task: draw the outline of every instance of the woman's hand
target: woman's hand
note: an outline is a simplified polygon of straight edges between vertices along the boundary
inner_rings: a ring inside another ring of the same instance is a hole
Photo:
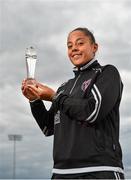
[[[37,83],[37,87],[36,87],[32,85],[28,85],[28,86],[29,91],[33,94],[33,92],[36,96],[37,94],[38,99],[44,100],[47,101],[52,101],[53,98],[55,94],[55,91],[49,87],[44,85],[40,83]]]
[[[36,86],[32,85],[30,85],[26,84],[26,80],[25,79],[22,83],[22,91],[23,95],[31,101],[37,99],[45,100],[48,101],[52,101],[53,98],[55,94],[55,91],[49,87],[44,85],[40,83],[37,83]]]
[[[24,80],[22,81],[22,85],[21,89],[24,96],[31,101],[38,99],[40,99],[40,98],[38,93],[35,93],[29,90],[27,82],[27,80]],[[36,86],[37,88],[37,85]]]

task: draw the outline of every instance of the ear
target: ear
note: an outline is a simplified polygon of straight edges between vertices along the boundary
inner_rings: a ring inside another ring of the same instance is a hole
[[[96,43],[94,44],[94,48],[93,52],[96,53],[98,49],[98,44]]]

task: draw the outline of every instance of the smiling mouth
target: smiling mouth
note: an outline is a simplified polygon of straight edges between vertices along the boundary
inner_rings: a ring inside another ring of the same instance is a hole
[[[74,59],[78,59],[81,58],[82,54],[74,54],[76,55],[72,55],[73,60]]]

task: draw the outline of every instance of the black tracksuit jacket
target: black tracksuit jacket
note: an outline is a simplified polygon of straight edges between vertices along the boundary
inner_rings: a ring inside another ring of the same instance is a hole
[[[118,70],[112,65],[101,66],[97,60],[91,60],[89,63],[80,68],[74,68],[75,77],[67,82],[60,86],[54,99],[51,107],[49,111],[47,111],[42,100],[37,100],[31,104],[30,102],[32,113],[38,124],[41,129],[46,136],[54,135],[54,148],[53,152],[54,164],[53,173],[60,174],[71,174],[101,171],[114,171],[123,173],[122,154],[121,148],[119,142],[119,106],[120,104],[123,86]]]

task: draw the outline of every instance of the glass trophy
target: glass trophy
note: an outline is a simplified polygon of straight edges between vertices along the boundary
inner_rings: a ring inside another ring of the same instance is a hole
[[[25,55],[26,63],[27,75],[27,79],[26,83],[32,85],[36,85],[35,74],[35,70],[37,59],[37,54],[35,48],[31,46],[32,47],[26,48]]]

